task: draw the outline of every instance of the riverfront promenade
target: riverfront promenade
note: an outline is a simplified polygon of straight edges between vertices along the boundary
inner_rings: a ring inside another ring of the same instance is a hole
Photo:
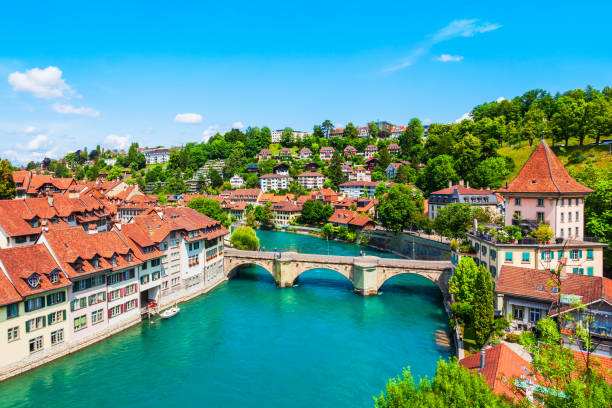
[[[449,261],[431,261],[381,258],[373,256],[358,256],[360,257],[296,253],[298,252],[271,252],[249,251],[226,248],[224,256],[224,271],[226,276],[231,277],[240,265],[257,265],[263,268],[271,274],[279,287],[291,287],[301,274],[309,270],[321,268],[332,270],[341,274],[352,282],[356,293],[366,296],[377,294],[378,290],[386,281],[394,276],[402,274],[416,274],[424,277],[435,283],[440,289],[445,299],[448,300],[448,281],[450,277],[452,265]]]

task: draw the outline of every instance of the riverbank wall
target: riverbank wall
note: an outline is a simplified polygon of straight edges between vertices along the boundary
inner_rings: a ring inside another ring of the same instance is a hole
[[[28,358],[7,366],[0,368],[0,382],[19,375],[84,349],[143,322],[142,318],[139,316],[131,319],[127,319],[107,328],[88,337],[74,342],[67,341],[56,346],[48,350],[41,354],[37,353]],[[205,294],[213,290],[228,280],[228,277],[224,277],[196,291],[186,293],[184,292],[178,292],[160,301],[160,308],[164,309],[176,303],[183,303]]]
[[[449,260],[451,253],[448,244],[421,237],[407,233],[396,233],[392,231],[382,230],[366,230],[361,233],[368,238],[368,246],[382,251],[389,252],[411,259],[434,260]]]

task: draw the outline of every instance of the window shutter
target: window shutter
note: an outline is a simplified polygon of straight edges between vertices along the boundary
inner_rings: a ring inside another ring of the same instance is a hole
[[[582,250],[580,250],[578,252],[579,256],[578,256],[580,260],[582,257]]]
[[[558,253],[558,257],[559,259],[563,258],[564,254],[563,250],[559,250]]]
[[[43,318],[42,320],[43,324],[43,327],[46,327],[46,319]]]
[[[113,317],[111,315],[111,309],[108,309],[108,318],[109,318]]]
[[[76,281],[73,285],[72,292],[73,290],[73,293],[78,291],[79,289],[79,283],[77,282]]]
[[[593,257],[593,249],[588,249],[587,252],[587,258],[592,259]]]
[[[91,288],[92,284],[92,279],[90,278],[89,277],[86,281],[86,288]]]
[[[103,297],[103,301],[107,301],[105,300],[107,299],[106,292],[102,292],[103,296],[101,297]]]
[[[551,250],[550,253],[551,259],[554,259],[554,251]]]
[[[25,312],[29,312],[30,310],[29,306],[30,302],[31,301],[25,301],[24,304]]]
[[[47,321],[50,326],[52,322],[51,321],[51,314],[47,315]]]
[[[134,291],[137,292],[138,290],[138,285],[136,284],[134,284]]]
[[[52,301],[52,297],[53,295],[51,294],[46,296],[47,303],[48,305],[52,305],[53,304]]]
[[[111,297],[111,293],[109,290],[108,294],[108,298],[110,301]]]
[[[30,332],[30,321],[28,321],[30,320],[26,321],[26,332]]]
[[[66,293],[67,292],[63,291],[61,292],[60,293],[60,302],[64,302],[66,299]]]
[[[135,307],[138,307],[138,299],[135,299]]]
[[[541,259],[544,260],[545,260],[545,251],[542,251],[541,254]]]
[[[41,297],[41,307],[44,308],[45,306],[45,297]]]
[[[64,310],[66,309],[62,310],[62,317],[63,315],[62,320],[65,321],[66,319],[66,310]]]

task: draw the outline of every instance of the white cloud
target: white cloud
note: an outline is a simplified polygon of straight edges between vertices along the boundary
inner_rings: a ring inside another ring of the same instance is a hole
[[[75,107],[69,104],[53,104],[52,109],[56,112],[62,114],[70,114],[87,116],[92,117],[98,117],[100,114],[100,112],[89,107]]]
[[[498,98],[497,98],[496,102],[499,102],[497,103],[504,101],[502,100],[506,100],[507,99],[501,96]]]
[[[243,129],[245,127],[243,123],[239,121],[232,123],[231,128],[234,129]]]
[[[485,22],[480,23],[477,19],[456,20],[429,36],[415,47],[412,52],[399,63],[382,70],[386,72],[392,72],[406,68],[412,65],[417,61],[419,57],[429,52],[434,45],[458,37],[472,37],[476,35],[499,29],[502,25]]]
[[[65,92],[71,94],[75,94],[72,89],[62,78],[62,71],[53,65],[43,69],[35,68],[21,72],[14,72],[8,75],[8,82],[13,86],[13,90],[17,92],[27,92],[32,94],[36,97],[46,99],[63,97]]]
[[[15,162],[14,164],[20,163],[24,164],[30,161],[40,161],[46,157],[55,158],[57,157],[58,148],[46,134],[38,134],[24,144],[19,143],[15,144],[12,148],[3,152],[3,155]]]
[[[202,121],[202,117],[200,114],[194,113],[178,113],[174,118],[174,122],[178,123],[193,124],[201,123]]]
[[[456,119],[455,123],[459,123],[463,121],[464,120],[473,120],[471,113],[464,113],[462,116],[457,119]]]
[[[38,128],[35,126],[29,126],[25,128],[24,131],[26,134],[30,134],[34,133],[38,131]]]
[[[458,62],[462,60],[463,60],[463,56],[457,55],[445,54],[443,54],[436,58],[437,61],[444,62]]]
[[[25,145],[20,144],[16,144],[16,146],[19,150],[32,151],[37,151],[45,149],[50,146],[51,142],[48,136],[44,134],[39,134],[33,138]]]
[[[216,125],[211,125],[207,127],[204,131],[202,135],[202,139],[203,141],[207,141],[210,137],[217,133],[221,131],[221,127],[220,126],[215,124]]]
[[[127,149],[130,145],[130,135],[121,136],[114,134],[110,134],[105,139],[105,143],[112,149],[116,149],[120,150],[123,149]]]

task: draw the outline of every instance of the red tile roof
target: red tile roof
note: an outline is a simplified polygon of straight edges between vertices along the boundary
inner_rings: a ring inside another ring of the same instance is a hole
[[[36,217],[26,204],[24,200],[0,200],[0,225],[9,237],[36,234],[41,231],[41,227],[33,227],[25,220],[31,220]]]
[[[316,172],[305,172],[300,174],[299,173],[298,177],[324,177],[324,175],[320,173]]]
[[[584,186],[572,178],[557,157],[543,139],[533,152],[523,167],[514,179],[506,186],[498,190],[501,194],[508,193],[577,193],[587,194],[593,191],[589,188]]]
[[[460,364],[471,370],[477,370],[496,394],[503,394],[510,398],[514,399],[516,396],[513,391],[514,378],[519,378],[523,375],[528,376],[532,371],[529,363],[512,350],[505,343],[501,343],[485,350],[485,363],[484,368],[480,368],[481,357],[480,353],[476,353],[459,361]]]
[[[0,306],[2,306],[20,301],[22,298],[12,284],[8,277],[0,269]]]
[[[460,185],[456,185],[449,187],[436,191],[435,191],[430,194],[451,195],[456,191],[460,195],[483,195],[495,194],[495,190],[478,189],[470,187]]]
[[[0,260],[2,263],[4,271],[8,276],[16,291],[23,297],[29,296],[69,286],[72,285],[63,273],[44,243],[35,245],[13,248],[4,249],[0,250]],[[27,279],[34,273],[38,274],[40,279],[39,285],[33,288],[27,283]],[[58,282],[53,284],[50,280],[50,275],[52,271],[58,272]]]

